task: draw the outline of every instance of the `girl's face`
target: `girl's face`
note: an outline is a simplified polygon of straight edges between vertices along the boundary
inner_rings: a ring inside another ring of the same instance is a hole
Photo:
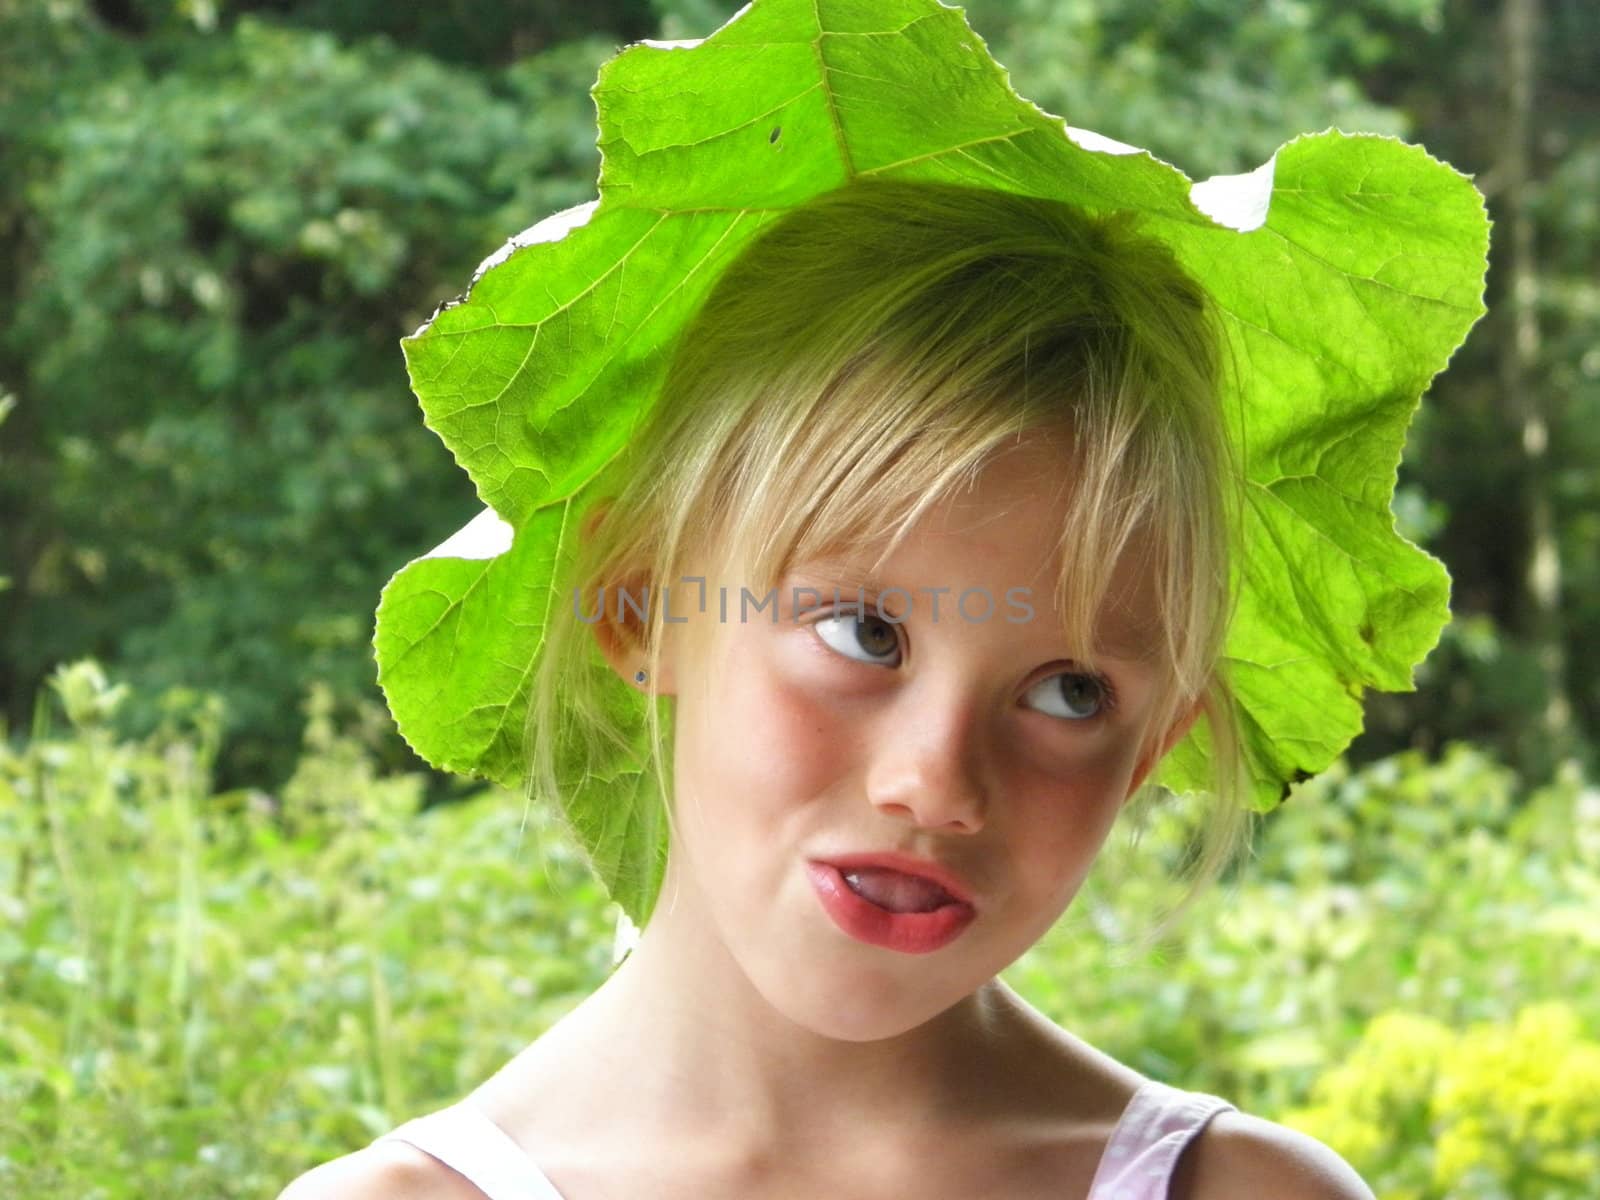
[[[1070,658],[1053,604],[1064,459],[1049,443],[1033,442],[1009,451],[985,470],[974,489],[934,507],[878,572],[889,621],[879,620],[872,586],[861,611],[852,607],[876,548],[865,548],[849,562],[803,563],[780,585],[774,608],[739,614],[739,581],[709,580],[705,613],[689,612],[688,621],[717,621],[706,660],[679,659],[669,639],[659,685],[676,694],[675,834],[664,885],[652,921],[687,922],[705,953],[692,959],[701,986],[722,987],[725,967],[796,1022],[837,1039],[870,1041],[910,1030],[968,996],[1019,957],[1051,927],[1078,891],[1125,799],[1177,735],[1144,737],[1162,679],[1145,652],[1158,644],[1154,606],[1129,563],[1117,566],[1109,606],[1098,623],[1098,675]],[[967,885],[977,915],[954,940],[929,953],[909,953],[857,941],[831,919],[806,868],[814,860],[874,851],[896,851],[939,862]],[[718,618],[718,584],[728,587],[727,619]]]

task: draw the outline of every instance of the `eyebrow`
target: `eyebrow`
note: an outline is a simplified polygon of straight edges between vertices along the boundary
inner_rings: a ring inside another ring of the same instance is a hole
[[[864,568],[858,567],[844,559],[824,558],[808,561],[805,565],[791,568],[784,582],[792,582],[798,575],[824,582],[828,587],[854,593],[857,589],[871,597],[892,589],[915,597],[920,593],[926,595],[926,589],[912,589],[889,583]],[[1158,657],[1156,646],[1158,635],[1153,635],[1136,643],[1118,639],[1099,642],[1096,647],[1096,655],[1112,661],[1143,666],[1153,663]],[[802,583],[799,590],[822,590]]]

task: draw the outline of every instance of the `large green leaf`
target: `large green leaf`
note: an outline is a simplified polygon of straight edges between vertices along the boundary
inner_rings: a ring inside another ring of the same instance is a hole
[[[449,545],[400,571],[384,591],[375,641],[382,685],[403,735],[430,763],[511,783],[520,781],[527,683],[550,609],[550,576],[574,499],[655,395],[671,341],[732,253],[776,213],[865,174],[961,182],[1070,201],[1092,210],[1135,209],[1217,299],[1238,370],[1248,497],[1240,604],[1227,647],[1260,809],[1272,806],[1292,781],[1326,767],[1360,730],[1362,689],[1404,690],[1448,618],[1448,579],[1441,565],[1396,534],[1389,506],[1405,430],[1421,394],[1481,313],[1489,222],[1470,180],[1416,148],[1387,137],[1327,132],[1293,139],[1256,172],[1197,183],[1147,153],[1071,127],[1017,96],[960,11],[929,0],[757,0],[703,43],[633,45],[607,63],[594,90],[603,156],[598,203],[556,215],[485,265],[466,299],[443,310],[403,346],[423,414],[473,480],[499,542],[463,552]],[[590,787],[574,812],[613,894],[637,923],[649,913],[651,871],[619,894],[618,864],[659,862],[663,833],[651,787],[620,788],[629,766],[619,763],[610,790]],[[1203,728],[1168,757],[1161,781],[1180,790],[1201,785],[1207,752]]]

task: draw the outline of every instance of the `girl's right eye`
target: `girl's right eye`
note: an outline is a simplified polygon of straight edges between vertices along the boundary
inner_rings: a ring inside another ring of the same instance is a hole
[[[828,646],[846,657],[876,665],[895,665],[890,662],[884,662],[871,656],[892,653],[898,649],[899,639],[892,623],[872,613],[861,613],[852,607],[835,611],[813,622],[817,635]],[[857,658],[855,652],[860,652],[866,658]]]

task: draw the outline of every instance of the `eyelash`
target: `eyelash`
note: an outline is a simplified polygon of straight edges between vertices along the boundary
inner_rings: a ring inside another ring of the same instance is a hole
[[[1090,671],[1063,671],[1040,679],[1034,686],[1062,677],[1073,676],[1093,681],[1100,691],[1100,705],[1092,715],[1081,718],[1057,718],[1065,723],[1082,724],[1100,721],[1116,708],[1117,697],[1112,683],[1104,676]],[[862,613],[855,604],[832,609],[824,609],[817,612],[807,623],[813,627],[823,621],[851,617],[861,620],[877,620],[893,629],[898,626],[871,613]],[[813,635],[827,653],[846,661],[872,666],[890,666],[886,663],[874,663],[860,659],[853,659],[832,647],[813,630]],[[897,650],[899,649],[900,635],[896,633]]]

